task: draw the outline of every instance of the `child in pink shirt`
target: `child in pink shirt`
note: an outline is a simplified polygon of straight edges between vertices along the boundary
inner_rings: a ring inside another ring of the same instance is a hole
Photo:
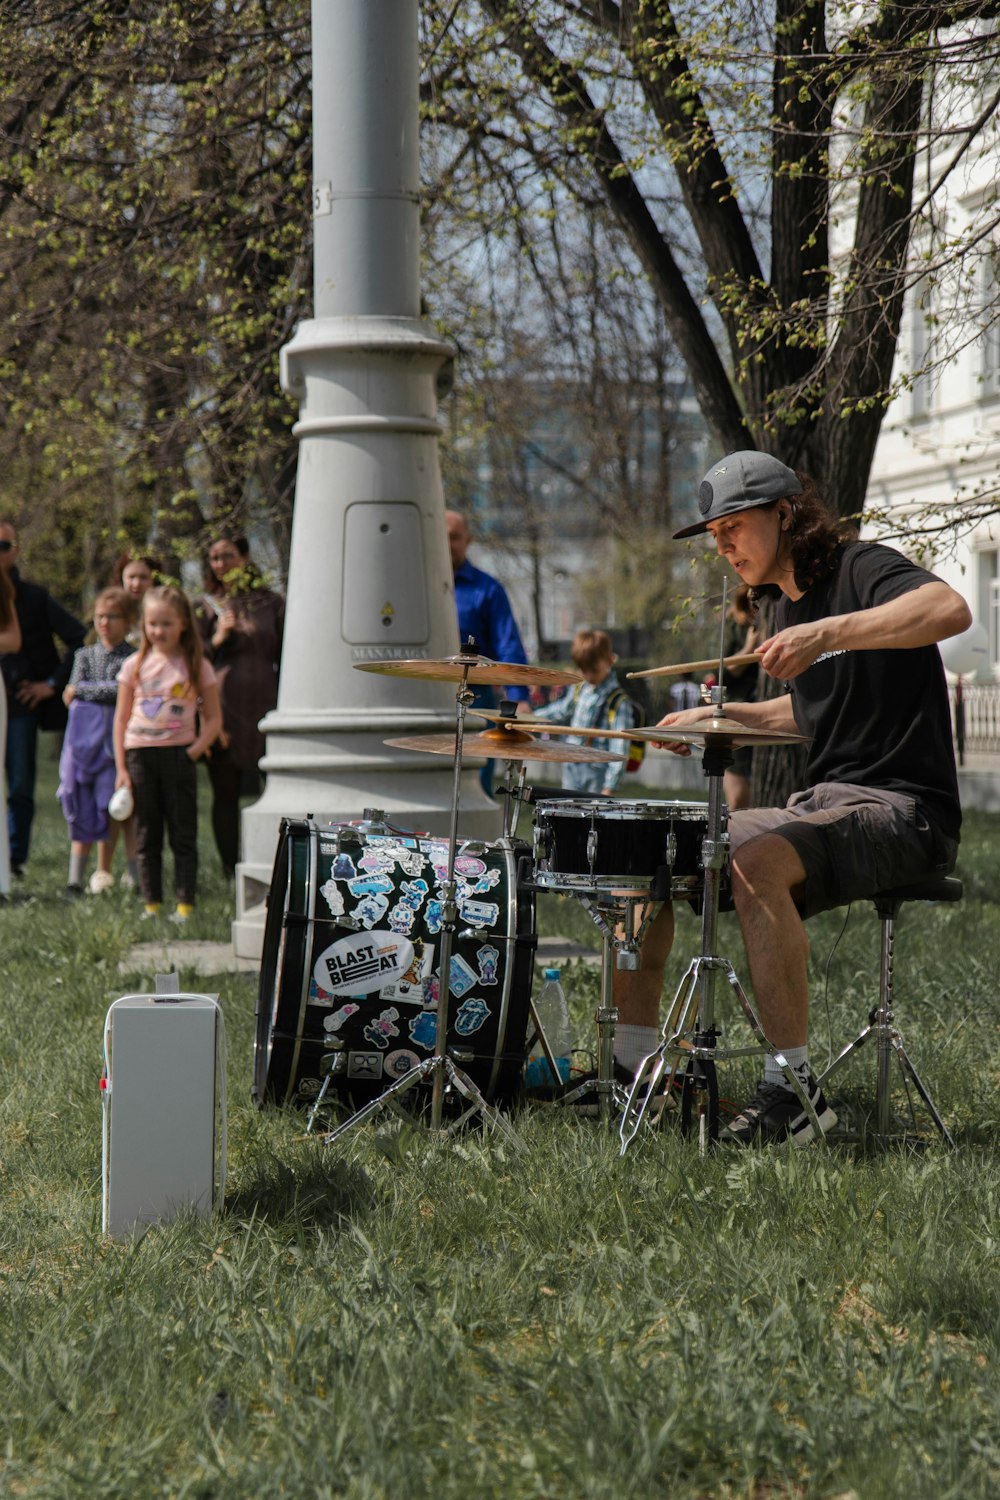
[[[148,589],[142,604],[142,640],[138,651],[126,660],[119,673],[114,735],[117,787],[127,786],[134,796],[140,885],[147,917],[159,914],[162,902],[162,853],[165,827],[174,857],[177,908],[172,919],[184,923],[193,913],[197,878],[197,793],[195,763],[209,749],[223,727],[215,670],[202,657],[201,640],[187,596],[178,588],[163,586]]]

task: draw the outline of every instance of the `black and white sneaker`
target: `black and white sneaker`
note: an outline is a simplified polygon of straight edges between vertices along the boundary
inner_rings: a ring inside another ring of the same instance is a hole
[[[797,1095],[790,1088],[761,1080],[755,1095],[722,1133],[723,1140],[747,1146],[758,1141],[762,1144],[788,1139],[797,1147],[805,1146],[815,1138],[816,1132],[811,1119],[803,1109]],[[837,1116],[827,1102],[811,1073],[805,1083],[807,1095],[814,1108],[823,1136],[836,1124]]]

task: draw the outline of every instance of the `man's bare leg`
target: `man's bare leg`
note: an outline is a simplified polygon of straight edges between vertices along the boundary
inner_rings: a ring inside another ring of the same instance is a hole
[[[837,1118],[811,1077],[808,1060],[808,940],[793,897],[805,884],[805,870],[792,843],[778,835],[763,834],[736,848],[731,859],[732,890],[743,933],[749,967],[761,1022],[769,1041],[778,1048],[809,1094],[822,1134],[831,1128]],[[791,1138],[797,1146],[809,1143],[816,1129],[774,1057],[764,1057],[764,1077],[756,1093],[722,1134],[727,1139],[738,1144]]]
[[[638,970],[625,970],[615,967],[613,971],[613,1002],[619,1013],[615,1043],[615,1057],[623,1067],[634,1073],[643,1059],[656,1049],[659,1038],[659,1014],[665,967],[673,943],[674,921],[672,905],[667,901],[646,928],[641,944]]]
[[[766,834],[750,840],[736,851],[731,862],[732,892],[745,943],[750,975],[763,1027],[769,1040],[779,1048],[805,1047],[808,1033],[808,939],[792,893],[803,887],[807,874],[792,843],[778,835]]]

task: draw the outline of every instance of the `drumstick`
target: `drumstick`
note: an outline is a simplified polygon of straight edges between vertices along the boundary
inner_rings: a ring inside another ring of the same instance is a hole
[[[627,678],[642,678],[669,675],[676,675],[699,671],[708,671],[719,666],[719,659],[713,659],[666,666],[641,671],[627,672]],[[759,661],[761,653],[753,652],[732,655],[723,659],[723,667],[731,667],[749,665]]]

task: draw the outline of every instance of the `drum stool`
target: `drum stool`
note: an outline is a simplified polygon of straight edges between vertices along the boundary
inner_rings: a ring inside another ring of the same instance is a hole
[[[876,1134],[882,1142],[890,1136],[890,1093],[889,1080],[891,1055],[894,1050],[905,1083],[912,1083],[937,1129],[948,1146],[955,1150],[955,1143],[905,1050],[901,1033],[895,1024],[892,1006],[895,923],[904,902],[954,903],[962,899],[963,889],[961,880],[950,876],[932,875],[915,883],[882,891],[871,898],[881,924],[879,991],[878,1003],[869,1014],[868,1023],[834,1060],[817,1081],[821,1086],[874,1034],[877,1046]]]

